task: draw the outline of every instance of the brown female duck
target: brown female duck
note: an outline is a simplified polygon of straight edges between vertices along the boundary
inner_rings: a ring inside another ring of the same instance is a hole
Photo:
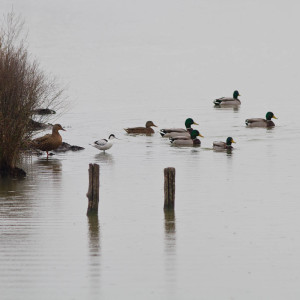
[[[154,132],[154,130],[150,127],[158,127],[151,121],[147,121],[145,127],[141,127],[125,128],[124,129],[127,133],[132,134],[153,134]]]
[[[47,155],[47,159],[48,157],[48,151],[54,150],[58,148],[62,143],[62,138],[58,131],[61,130],[65,131],[60,124],[54,124],[52,130],[52,134],[47,134],[41,137],[37,138],[32,141],[33,142],[33,146],[38,149],[44,151],[46,151]]]

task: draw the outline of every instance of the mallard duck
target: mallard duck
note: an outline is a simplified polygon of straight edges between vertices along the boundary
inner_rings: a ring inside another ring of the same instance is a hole
[[[273,121],[271,120],[272,118],[277,119],[273,113],[274,112],[267,112],[266,115],[266,119],[260,118],[256,118],[246,119],[245,122],[248,127],[274,127],[275,125]]]
[[[235,143],[235,142],[232,137],[228,137],[226,141],[227,142],[219,141],[214,141],[213,144],[213,149],[216,150],[224,150],[233,149],[232,145],[230,144]]]
[[[158,127],[151,121],[147,121],[145,127],[141,127],[125,128],[124,129],[127,133],[132,134],[153,134],[154,132],[154,130],[150,127]]]
[[[235,90],[233,94],[233,98],[229,97],[224,97],[217,99],[216,99],[213,101],[216,106],[231,106],[240,105],[241,103],[241,102],[238,98],[238,96],[241,96],[237,90]]]
[[[109,134],[111,135],[107,138],[109,139],[102,139],[94,142],[94,144],[92,146],[100,150],[103,150],[105,153],[105,150],[107,150],[111,148],[113,144],[112,140],[115,139],[117,139],[114,134]]]
[[[62,138],[58,131],[60,130],[67,131],[59,124],[54,124],[52,130],[52,134],[47,134],[41,137],[37,138],[32,141],[33,146],[38,149],[44,151],[46,151],[47,155],[47,159],[48,157],[48,151],[54,150],[58,148],[62,143]]]
[[[198,136],[203,137],[198,130],[192,130],[190,137],[182,136],[180,137],[170,138],[170,142],[174,145],[183,146],[199,146],[201,145],[201,141],[198,139],[197,138]]]
[[[193,119],[192,118],[188,118],[187,120],[186,118],[185,125],[186,129],[182,128],[174,128],[162,129],[161,128],[160,133],[162,137],[167,137],[172,138],[177,136],[180,135],[180,136],[185,135],[188,137],[189,137],[193,129],[192,130],[191,125],[200,125],[196,123],[195,123]]]

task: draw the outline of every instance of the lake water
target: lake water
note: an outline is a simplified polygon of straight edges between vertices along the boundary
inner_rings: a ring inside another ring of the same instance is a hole
[[[300,262],[299,147],[299,61],[300,44],[298,37],[300,3],[277,1],[156,1],[56,1],[5,0],[0,2],[0,12],[5,13],[13,9],[25,18],[30,52],[40,61],[43,69],[56,76],[67,88],[66,93],[69,97],[69,110],[49,121],[61,123],[67,131],[61,133],[65,142],[85,147],[83,151],[55,155],[47,160],[44,156],[23,159],[22,166],[28,174],[25,180],[0,179],[0,299],[274,299],[299,299]],[[129,136],[122,128],[143,125],[150,119],[159,127],[183,127],[186,117],[192,117],[200,126],[195,126],[203,135],[201,148],[173,147],[156,132],[153,136]],[[98,163],[100,167],[100,192],[99,217],[86,218],[89,163]],[[163,168],[176,167],[176,200],[174,214],[163,212]],[[264,117],[267,111],[273,111],[278,118],[274,129],[245,128],[245,118]],[[212,102],[216,97],[231,96],[236,88],[241,94],[242,105],[239,110],[214,108]],[[89,145],[97,139],[108,137],[113,132],[118,138],[113,147],[104,154]],[[224,140],[231,135],[237,143],[231,154],[212,151],[213,140]]]

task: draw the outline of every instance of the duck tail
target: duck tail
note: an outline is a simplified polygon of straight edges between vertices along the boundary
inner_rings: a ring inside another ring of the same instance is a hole
[[[158,132],[160,133],[162,137],[166,134],[166,131],[163,129]]]
[[[220,105],[222,101],[220,100],[222,99],[216,99],[212,102],[216,105]]]
[[[246,119],[245,122],[245,123],[248,127],[249,123],[249,119]]]

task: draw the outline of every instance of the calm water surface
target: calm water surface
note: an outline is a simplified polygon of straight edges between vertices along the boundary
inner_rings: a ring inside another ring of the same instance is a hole
[[[43,157],[24,158],[22,165],[29,175],[23,180],[0,179],[0,299],[284,299],[299,299],[300,249],[299,159],[298,155],[300,128],[298,119],[299,43],[294,37],[299,26],[297,11],[299,4],[293,0],[288,8],[282,3],[267,5],[257,1],[229,1],[225,4],[218,1],[153,2],[119,1],[38,1],[15,1],[1,1],[1,12],[9,11],[12,3],[15,11],[25,17],[29,31],[30,49],[45,69],[57,75],[68,87],[70,110],[51,121],[60,123],[68,130],[62,133],[65,142],[85,147],[84,151],[53,155],[49,160]],[[153,136],[130,136],[122,129],[129,126],[141,126],[149,119],[160,127],[181,127],[188,116],[201,125],[195,127],[204,135],[201,148],[174,148],[156,132]],[[89,163],[98,163],[100,167],[100,204],[98,217],[86,218]],[[174,213],[163,213],[163,169],[169,166],[176,167],[176,205]],[[274,129],[245,128],[244,119],[251,117],[263,117],[269,109],[279,118]],[[214,98],[231,95],[234,89],[240,89],[242,105],[239,109],[215,109],[211,103]],[[113,132],[119,139],[105,154],[90,146],[96,139],[108,137]],[[232,153],[212,151],[212,141],[225,139],[231,135],[237,143]]]

